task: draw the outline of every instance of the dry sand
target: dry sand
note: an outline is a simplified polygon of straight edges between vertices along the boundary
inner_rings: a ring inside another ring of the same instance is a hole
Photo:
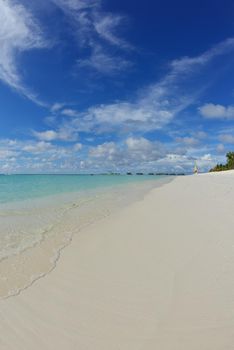
[[[64,250],[55,270],[15,297],[0,301],[0,350],[140,350],[234,350],[234,172],[226,172],[221,174],[211,174],[176,178],[172,182],[154,190],[141,201],[84,230],[75,237],[71,245]]]

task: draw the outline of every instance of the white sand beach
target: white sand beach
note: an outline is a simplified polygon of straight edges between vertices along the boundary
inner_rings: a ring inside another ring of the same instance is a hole
[[[0,350],[7,350],[170,350],[232,350],[234,346],[234,172],[228,172],[179,177],[171,182],[153,190],[142,200],[81,231],[67,248],[63,250],[61,257],[53,271],[16,296],[0,300]]]

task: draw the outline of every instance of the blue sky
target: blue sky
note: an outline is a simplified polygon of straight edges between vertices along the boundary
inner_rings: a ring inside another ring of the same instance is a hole
[[[179,0],[71,0],[0,0],[0,102],[0,173],[82,173],[112,171],[122,172],[131,171],[162,171],[191,172],[195,159],[201,171],[205,171],[218,162],[225,162],[225,152],[234,149],[234,3],[230,0],[217,1]]]

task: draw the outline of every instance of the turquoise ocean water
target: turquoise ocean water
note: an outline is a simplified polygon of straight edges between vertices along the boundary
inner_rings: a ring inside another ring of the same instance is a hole
[[[89,175],[0,175],[0,298],[17,294],[36,280],[49,272],[55,267],[61,252],[82,229],[88,225],[94,224],[99,220],[111,214],[114,210],[122,208],[128,204],[140,199],[150,190],[162,182],[170,179],[159,176]]]
[[[147,181],[148,180],[152,180],[152,176],[140,176],[134,175],[130,176],[124,175],[93,175],[95,176],[87,175],[0,175],[0,203],[7,203],[17,201],[39,198],[45,197],[58,194],[92,190],[109,187],[112,187],[116,185],[122,185],[130,183]],[[159,179],[162,177],[158,176],[153,178]]]

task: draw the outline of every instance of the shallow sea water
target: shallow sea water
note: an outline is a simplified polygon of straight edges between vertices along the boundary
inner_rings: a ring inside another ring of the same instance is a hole
[[[83,228],[109,215],[114,211],[142,198],[153,188],[171,180],[171,177],[154,176],[106,176],[32,175],[0,176],[0,299],[18,294],[21,290],[26,288],[39,278],[45,275],[55,267],[61,251],[71,242],[73,235],[78,233]]]

